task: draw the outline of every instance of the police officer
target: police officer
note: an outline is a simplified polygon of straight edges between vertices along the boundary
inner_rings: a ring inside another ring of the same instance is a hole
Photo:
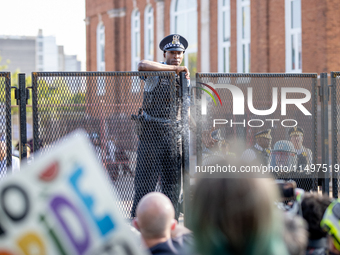
[[[256,144],[242,153],[241,160],[242,160],[248,163],[252,163],[256,162],[262,164],[266,166],[269,166],[269,162],[271,151],[271,143],[272,139],[271,134],[271,129],[266,129],[268,130],[261,131],[255,134],[255,136]]]
[[[312,151],[302,145],[303,143],[304,130],[300,127],[293,127],[289,129],[288,133],[296,151],[297,155],[297,171],[302,178],[296,180],[297,184],[298,187],[303,189],[307,191],[311,190],[313,185],[313,180],[311,177],[310,167],[312,163]]]
[[[179,122],[181,100],[179,94],[181,87],[179,81],[179,72],[185,72],[186,79],[190,79],[189,69],[185,66],[180,66],[183,60],[184,52],[188,46],[187,40],[183,37],[177,34],[173,34],[166,37],[160,42],[159,46],[163,53],[165,61],[160,63],[143,59],[138,65],[138,71],[176,71],[176,82],[175,113],[174,110],[174,102],[170,92],[171,87],[169,79],[158,77],[143,77],[145,81],[142,109],[140,109],[138,118],[140,127],[139,142],[137,152],[137,162],[135,179],[134,183],[135,187],[135,194],[131,213],[131,217],[135,217],[135,212],[139,201],[145,194],[155,191],[156,185],[159,179],[161,186],[162,192],[169,197],[174,206],[176,214],[175,217],[179,218],[179,197],[181,184],[180,179],[181,174],[180,139],[180,128],[176,127],[174,132],[174,123],[171,123],[171,116],[175,116],[179,125]]]
[[[311,150],[303,146],[303,140],[304,130],[300,127],[294,127],[290,129],[288,133],[297,153],[298,162],[298,166],[299,168],[304,169],[312,163],[312,154]]]
[[[285,140],[281,140],[276,142],[273,149],[271,153],[271,161],[270,165],[275,169],[274,173],[276,178],[288,180],[292,178],[292,174],[295,171],[297,163],[297,156],[296,151],[292,142]]]

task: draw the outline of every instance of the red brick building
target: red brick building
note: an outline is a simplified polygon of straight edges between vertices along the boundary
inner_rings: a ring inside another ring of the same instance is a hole
[[[180,33],[188,39],[190,47],[187,51],[185,62],[193,72],[328,72],[339,69],[340,63],[340,18],[338,14],[340,10],[340,2],[335,0],[183,0],[86,0],[87,48],[87,71],[103,70],[108,71],[123,71],[136,70],[136,64],[141,59],[151,59],[159,61],[163,59],[162,53],[158,47],[160,40],[165,36],[171,33]]]

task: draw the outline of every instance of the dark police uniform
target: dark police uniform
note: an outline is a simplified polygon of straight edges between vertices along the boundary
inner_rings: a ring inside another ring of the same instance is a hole
[[[312,154],[311,150],[302,146],[302,148],[300,149],[296,149],[297,157],[297,175],[303,177],[301,178],[295,178],[296,183],[298,188],[301,188],[307,191],[310,191],[313,187],[313,183],[314,179],[312,178],[312,174],[308,169],[310,166],[312,162]],[[290,129],[289,129],[288,133],[290,137],[294,136],[295,135],[304,135],[304,130],[300,127],[294,127]]]
[[[242,153],[241,159],[246,162],[251,163],[249,164],[256,162],[266,166],[269,166],[269,164],[271,152],[270,148],[263,148],[259,145],[256,143],[254,146],[248,149]],[[262,131],[255,134],[255,139],[262,137],[269,139],[272,139],[271,134],[271,129],[267,129],[267,130]]]
[[[139,113],[140,128],[139,137],[139,142],[137,152],[137,159],[136,174],[134,182],[135,192],[133,204],[131,213],[131,217],[135,217],[137,205],[142,197],[148,193],[155,191],[156,186],[158,181],[160,181],[161,190],[171,201],[175,209],[177,219],[179,216],[179,197],[181,185],[181,180],[180,131],[181,131],[180,120],[181,99],[179,95],[181,87],[179,81],[179,77],[176,76],[176,90],[171,86],[169,78],[156,77],[145,77],[145,84],[142,108]],[[164,51],[184,51],[188,45],[186,39],[178,35],[169,35],[160,42],[160,49]]]

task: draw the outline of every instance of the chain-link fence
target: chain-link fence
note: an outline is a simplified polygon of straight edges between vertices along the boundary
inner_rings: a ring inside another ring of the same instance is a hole
[[[0,124],[1,122],[0,129],[0,179],[5,176],[8,172],[8,168],[12,165],[12,155],[11,122],[11,87],[10,72],[0,72]]]
[[[83,73],[32,73],[33,103],[33,121],[34,150],[47,151],[52,147],[53,142],[78,128],[85,129],[109,177],[119,196],[119,207],[126,218],[134,217],[137,203],[144,194],[156,190],[164,193],[169,196],[175,206],[177,218],[179,213],[179,196],[181,189],[181,177],[189,183],[189,175],[180,164],[189,165],[189,156],[181,158],[182,150],[188,149],[188,141],[180,137],[187,133],[188,121],[184,108],[185,90],[181,90],[179,78],[170,72],[87,72]],[[197,158],[196,165],[208,165],[212,159],[220,158],[241,160],[249,164],[259,163],[271,167],[289,165],[296,165],[295,171],[272,173],[276,179],[294,179],[298,186],[306,190],[316,190],[318,185],[322,185],[325,192],[332,188],[334,197],[338,196],[339,185],[338,170],[338,94],[339,72],[332,72],[331,105],[328,109],[332,114],[329,130],[327,126],[328,88],[327,77],[320,78],[319,97],[318,101],[318,79],[316,74],[197,74],[196,83],[191,86],[194,113],[195,133],[191,133],[190,143]],[[1,148],[0,155],[7,155],[2,161],[0,177],[5,174],[12,161],[11,145],[10,73],[0,73],[1,119]],[[321,172],[318,164],[328,163],[328,153],[327,148],[329,131],[331,132],[332,146],[329,146],[329,154],[332,158],[326,173]],[[327,179],[330,172],[333,181],[329,188]],[[185,201],[185,193],[190,193],[188,185],[183,187]]]
[[[181,122],[181,88],[178,77],[172,72],[84,72],[80,73],[32,73],[33,99],[33,120],[34,150],[47,151],[53,146],[53,142],[76,129],[83,128],[88,134],[97,153],[99,159],[103,164],[111,181],[119,197],[119,207],[125,218],[134,217],[137,204],[143,195],[156,190],[164,193],[170,198],[175,207],[177,218],[179,214],[179,199],[181,184],[180,132],[182,127]]]
[[[306,190],[317,190],[318,171],[312,169],[318,160],[317,143],[317,74],[311,74],[208,74],[199,73],[196,77],[196,87],[197,101],[200,106],[196,110],[197,136],[197,164],[201,166],[212,164],[213,161],[220,157],[231,160],[239,159],[244,164],[257,164],[271,168],[274,177],[278,179],[292,179],[297,182],[297,186]],[[288,171],[279,170],[285,167],[288,166]]]
[[[331,160],[330,168],[332,179],[332,183],[333,197],[338,197],[340,181],[339,178],[339,163],[340,165],[339,154],[340,150],[339,149],[340,143],[339,145],[340,137],[339,129],[340,121],[340,111],[339,107],[340,107],[339,103],[340,97],[340,72],[332,72],[331,75],[331,141],[332,141],[330,150]]]

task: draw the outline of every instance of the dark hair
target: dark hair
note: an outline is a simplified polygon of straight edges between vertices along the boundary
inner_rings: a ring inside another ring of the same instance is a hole
[[[331,198],[324,196],[318,194],[306,193],[301,204],[301,206],[303,217],[307,222],[308,223],[309,239],[313,240],[318,239],[319,239],[326,236],[326,232],[323,231],[320,226],[320,223],[323,217],[324,213],[331,202]]]

